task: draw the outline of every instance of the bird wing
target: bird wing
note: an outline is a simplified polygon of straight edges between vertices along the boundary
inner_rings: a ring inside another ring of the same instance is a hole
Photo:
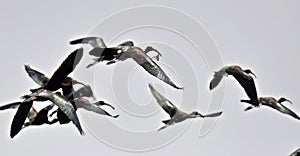
[[[269,105],[265,105],[268,106],[280,112],[291,116],[299,120],[300,120],[300,117],[295,113],[291,110],[283,105],[277,102],[277,103]]]
[[[225,68],[222,68],[221,70],[214,73],[214,77],[213,78],[210,82],[209,87],[210,90],[214,89],[221,81],[225,74]]]
[[[299,156],[300,154],[300,148],[298,148],[298,149],[289,155],[290,156]]]
[[[11,126],[10,134],[11,138],[12,138],[19,133],[22,128],[24,123],[31,108],[33,104],[33,101],[27,101],[29,102],[24,102],[21,104],[20,105],[13,119]]]
[[[257,106],[259,105],[259,101],[258,99],[257,92],[254,80],[251,76],[247,74],[247,76],[244,72],[240,71],[232,70],[229,69],[225,72],[227,73],[235,78],[244,89],[246,93],[251,100],[253,105]]]
[[[134,45],[133,41],[126,41],[122,43],[117,46],[134,46]]]
[[[164,110],[165,111],[169,114],[171,118],[175,115],[178,110],[178,108],[167,99],[163,96],[155,89],[154,88],[151,83],[150,85],[149,83],[149,87],[153,96],[154,96],[157,102]]]
[[[70,96],[66,97],[69,99],[67,100],[70,100],[81,97],[91,97],[95,98],[94,95],[93,91],[89,85],[85,85],[87,86],[84,86],[75,91],[73,91],[73,92]]]
[[[105,115],[113,117],[117,117],[120,115],[114,116],[112,115],[107,112],[101,108],[96,106],[95,104],[91,103],[87,100],[77,99],[79,100],[76,100],[74,101],[76,105],[78,108],[82,108],[84,109],[98,114]]]
[[[30,78],[36,83],[41,86],[44,86],[49,80],[49,78],[47,77],[42,73],[32,68],[28,65],[25,65],[25,69]]]
[[[44,89],[51,90],[49,91],[54,91],[58,90],[61,86],[61,82],[71,73],[80,61],[83,55],[83,50],[84,49],[80,48],[71,53],[63,62],[60,66],[54,73],[53,75],[48,82],[44,87]]]
[[[56,105],[57,105],[62,112],[70,119],[77,128],[82,135],[85,133],[83,131],[77,115],[76,112],[76,111],[71,102],[67,101],[63,97],[57,94],[51,93],[53,97],[51,101]],[[49,99],[50,101],[50,98]]]
[[[156,77],[164,82],[177,89],[183,89],[183,87],[179,87],[173,83],[166,73],[161,69],[159,65],[154,62],[149,56],[142,52],[138,50],[135,50],[130,56],[131,58],[141,66],[149,73],[153,76]]]
[[[99,47],[105,48],[106,46],[102,38],[98,37],[85,37],[87,38],[82,38],[70,41],[71,46],[72,45],[79,44],[91,44],[94,48]]]
[[[18,108],[21,103],[22,105],[22,102],[15,102],[13,103],[7,104],[0,107],[0,110],[13,109]]]
[[[115,48],[103,48],[97,47],[93,49],[89,52],[89,55],[97,57],[101,57],[103,61],[104,60],[108,60],[109,61],[115,59],[118,55],[118,53],[119,49]]]

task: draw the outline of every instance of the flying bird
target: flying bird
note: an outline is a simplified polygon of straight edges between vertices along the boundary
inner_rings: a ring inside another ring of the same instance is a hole
[[[49,118],[48,114],[51,109],[56,105],[52,104],[51,104],[43,108],[39,111],[36,111],[32,106],[32,111],[31,109],[28,115],[29,117],[30,115],[29,122],[24,123],[24,127],[32,126],[33,125],[37,125],[48,124],[50,125],[55,123],[59,120],[58,119],[54,119],[50,121],[49,122]]]
[[[109,116],[115,118],[119,117],[119,115],[112,115],[107,112],[103,109],[98,106],[100,106],[105,105],[111,107],[113,109],[115,108],[109,104],[108,104],[103,101],[99,101],[92,103],[88,100],[84,98],[78,98],[73,100],[77,108],[82,108],[86,110],[91,111],[98,114]]]
[[[146,49],[144,50],[138,47],[134,46],[134,43],[131,41],[127,41],[118,45],[119,46],[113,47],[109,47],[110,50],[111,48],[111,53],[109,49],[106,53],[107,46],[104,43],[102,38],[92,37],[87,37],[89,38],[84,38],[69,42],[72,44],[83,43],[91,44],[94,48],[89,53],[89,54],[98,58],[98,59],[89,65],[87,66],[90,67],[105,59],[106,55],[111,57],[115,59],[110,60],[107,64],[112,64],[119,61],[124,61],[130,58],[131,58],[138,64],[142,67],[149,73],[153,76],[156,77],[162,81],[177,89],[183,89],[183,87],[179,87],[173,83],[173,82],[157,63],[154,62],[152,58],[147,55],[148,52],[153,51],[157,53],[156,59],[158,60],[160,55],[161,56],[162,56],[160,52],[152,47],[150,46],[146,47]],[[98,45],[98,47],[96,43],[100,44]],[[109,53],[111,54],[106,54]]]
[[[253,77],[249,74],[251,74],[255,77],[257,76],[249,69],[247,69],[243,70],[240,66],[234,65],[232,66],[227,66],[218,71],[214,73],[214,76],[210,83],[209,88],[211,90],[215,88],[220,82],[224,76],[232,75],[239,83],[244,89],[246,93],[252,102],[253,105],[255,106],[259,106],[259,104],[256,87],[255,84]]]
[[[96,106],[100,106],[105,105],[110,107],[113,109],[115,109],[112,105],[108,104],[103,101],[98,101],[94,103],[91,103],[90,101],[82,97],[92,97],[95,99],[93,92],[90,86],[84,84],[69,77],[68,77],[63,80],[61,89],[62,87],[63,95],[77,108],[75,109],[82,108],[86,110],[91,111],[92,111],[99,114],[106,115],[116,118],[118,115],[115,116],[111,115],[101,108]],[[34,69],[27,65],[25,68],[30,77],[36,82],[46,82],[48,81],[43,81],[43,79],[50,79],[42,73]],[[52,114],[56,112],[59,120],[60,124],[65,124],[70,122],[70,121],[66,115],[59,109],[58,110],[52,113]],[[84,86],[75,91],[73,87],[73,84],[81,84]],[[41,85],[42,86],[45,84],[43,83],[36,83]],[[38,75],[43,75],[41,76]]]
[[[159,131],[169,126],[183,121],[187,119],[201,117],[201,118],[210,117],[216,117],[221,115],[222,113],[223,112],[218,112],[210,114],[204,115],[201,114],[196,111],[189,113],[189,114],[180,110],[170,101],[158,92],[152,85],[153,84],[149,84],[149,87],[158,104],[162,107],[165,112],[169,114],[170,118],[170,119],[162,121],[162,122],[166,125],[157,130]]]
[[[56,123],[59,120],[55,119],[51,120],[53,121],[49,121],[48,116],[49,111],[54,107],[54,104],[51,104],[41,109],[39,112],[32,106],[28,114],[27,115],[27,119],[30,121],[25,123],[24,124],[25,127],[32,125],[52,124]],[[19,107],[22,103],[23,102],[16,102],[8,104],[7,104],[0,107],[0,110],[15,109]]]
[[[282,104],[284,102],[289,102],[291,104],[293,103],[289,100],[283,97],[277,100],[273,97],[260,97],[259,99],[259,103],[262,105],[270,107],[284,114],[290,115],[291,116],[298,120],[300,120],[300,117],[295,113],[291,110]],[[241,100],[241,102],[244,102],[253,105],[251,100]],[[255,108],[252,106],[250,106],[246,108],[245,111],[252,110],[250,109]]]
[[[74,108],[72,104],[65,99],[64,97],[57,94],[53,92],[61,88],[61,84],[64,79],[71,73],[80,61],[83,55],[83,50],[84,49],[80,48],[71,53],[63,62],[60,66],[54,73],[53,75],[44,86],[34,90],[29,96],[28,94],[28,98],[23,101],[18,108],[17,113],[16,113],[12,122],[11,128],[11,132],[10,136],[13,138],[16,134],[18,134],[21,129],[32,106],[34,100],[39,99],[39,98],[46,99],[57,105],[68,117],[74,124],[82,135],[84,133],[81,127],[78,117]]]

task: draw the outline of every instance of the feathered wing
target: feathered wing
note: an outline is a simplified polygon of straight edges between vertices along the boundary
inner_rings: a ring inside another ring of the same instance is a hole
[[[41,86],[43,86],[48,83],[49,79],[48,77],[47,77],[42,73],[30,67],[29,65],[25,65],[25,69],[30,78],[36,83]]]
[[[210,81],[209,88],[211,91],[213,89],[219,84],[226,73],[225,72],[225,68],[222,68],[221,70],[214,73],[214,76],[212,80]]]
[[[53,75],[48,82],[43,88],[51,91],[55,91],[58,90],[61,86],[61,82],[73,71],[80,61],[83,55],[83,50],[84,49],[80,48],[71,53],[63,62],[60,66],[54,73]]]
[[[22,102],[15,102],[13,103],[7,104],[0,107],[0,110],[13,109],[18,108],[21,103],[22,105]]]
[[[83,130],[79,121],[78,117],[76,113],[76,111],[71,102],[66,101],[64,98],[59,95],[53,93],[52,95],[54,98],[52,99],[61,100],[58,102],[54,101],[56,100],[51,100],[54,104],[58,106],[60,110],[61,111],[70,119],[77,128],[82,135],[84,134]]]
[[[300,148],[298,148],[298,149],[294,151],[294,152],[289,155],[290,156],[299,156],[300,154]]]
[[[272,105],[266,105],[269,106],[274,109],[280,112],[291,116],[295,118],[296,119],[300,120],[300,117],[295,113],[291,110],[283,105],[279,103]]]
[[[244,89],[246,93],[252,102],[253,105],[258,106],[259,104],[258,95],[257,97],[257,92],[254,80],[251,76],[246,75],[241,71],[228,71],[227,69],[227,73],[233,76],[239,83]]]
[[[73,91],[73,92],[68,98],[68,100],[70,100],[80,97],[91,97],[95,98],[94,95],[94,94],[90,86],[89,85],[85,85],[87,86],[84,86],[75,91]]]
[[[31,108],[33,104],[32,100],[27,102],[23,102],[22,105],[21,103],[13,119],[11,126],[10,134],[11,138],[12,138],[19,133],[22,128],[24,123]]]
[[[141,66],[149,73],[153,76],[154,76],[166,83],[173,87],[177,89],[183,89],[183,87],[179,87],[173,83],[166,73],[160,68],[158,64],[157,64],[147,55],[141,52],[136,52],[131,55],[131,58],[134,60]]]
[[[116,117],[120,116],[118,115],[114,116],[110,114],[101,108],[96,106],[95,104],[88,102],[90,101],[84,100],[76,100],[74,101],[76,105],[78,108],[82,108],[84,109],[98,114],[105,115],[116,118]]]
[[[105,48],[106,46],[102,38],[98,37],[88,37],[84,38],[80,38],[75,40],[70,41],[71,46],[72,45],[81,44],[91,44],[94,48],[99,47]]]
[[[97,47],[93,49],[89,52],[89,55],[102,58],[102,60],[107,60],[109,61],[116,58],[118,55],[118,53],[119,49],[113,48],[101,48]]]
[[[171,118],[175,115],[178,109],[178,108],[167,99],[163,96],[155,89],[154,88],[151,83],[150,85],[149,83],[149,87],[153,96],[154,96],[157,102],[164,110],[165,111],[169,114]]]

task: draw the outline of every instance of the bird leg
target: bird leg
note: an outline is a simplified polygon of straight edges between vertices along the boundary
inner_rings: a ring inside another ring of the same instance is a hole
[[[253,105],[251,100],[241,100],[239,101],[243,102]],[[247,111],[252,109],[256,107],[250,106],[246,108],[245,107],[244,111]]]
[[[146,48],[144,51],[146,54],[151,51],[153,51],[157,53],[157,55],[151,58],[153,59],[157,59],[155,60],[159,61],[159,57],[162,57],[162,55],[158,50],[153,48],[154,47],[149,46],[147,47]]]
[[[119,61],[115,60],[112,60],[108,62],[107,61],[106,65],[110,65],[115,63]]]
[[[250,106],[244,109],[244,111],[246,111],[250,110],[254,108],[253,106]]]
[[[203,118],[208,117],[216,117],[221,115],[223,113],[221,112],[218,112],[209,114],[205,115],[201,115],[201,114],[199,115]]]
[[[103,57],[98,57],[100,58],[92,59],[95,61],[91,63],[86,66],[86,68],[89,68],[93,66],[102,61]]]
[[[242,100],[244,99],[240,100],[240,102],[249,103],[247,104],[252,104],[252,101],[250,100]]]
[[[170,125],[166,125],[162,127],[157,130],[158,131],[160,131],[168,127]]]
[[[56,113],[59,111],[57,110],[53,111],[49,116],[51,117]]]

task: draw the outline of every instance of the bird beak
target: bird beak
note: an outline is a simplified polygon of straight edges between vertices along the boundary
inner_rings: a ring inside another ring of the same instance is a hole
[[[243,71],[248,74],[252,74],[256,79],[257,77],[250,69],[246,69],[246,70]]]
[[[76,80],[72,80],[72,84],[74,85],[75,84],[80,84],[84,86],[87,86],[81,82],[80,82]]]
[[[251,74],[256,78],[258,77],[252,72],[249,74]]]
[[[287,99],[285,100],[291,104],[293,104],[292,101],[291,101]]]

